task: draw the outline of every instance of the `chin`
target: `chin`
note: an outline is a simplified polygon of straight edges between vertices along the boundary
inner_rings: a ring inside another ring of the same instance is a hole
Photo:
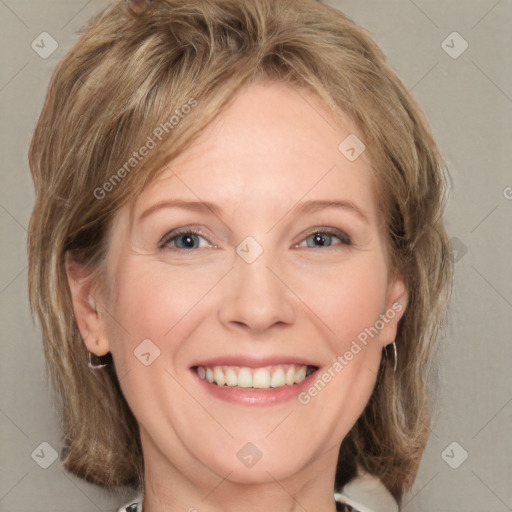
[[[232,482],[252,484],[267,483],[276,480],[284,480],[301,471],[311,460],[312,455],[304,450],[294,450],[287,446],[271,446],[275,443],[263,440],[253,443],[246,441],[239,443],[230,443],[232,446],[221,445],[217,446],[218,453],[204,461],[211,469],[221,476],[227,478]]]

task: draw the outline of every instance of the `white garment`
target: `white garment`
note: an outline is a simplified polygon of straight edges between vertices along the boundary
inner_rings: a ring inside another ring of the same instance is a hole
[[[351,506],[360,512],[399,512],[399,508],[393,496],[383,484],[380,479],[359,469],[358,476],[349,481],[343,488],[341,493],[335,493],[335,500]]]
[[[368,473],[360,471],[358,475],[345,485],[340,493],[335,493],[334,497],[337,502],[346,504],[351,506],[359,512],[398,512],[399,510],[397,503],[391,494],[378,478]],[[125,505],[117,510],[119,512],[142,512],[142,495],[138,494],[135,498]]]

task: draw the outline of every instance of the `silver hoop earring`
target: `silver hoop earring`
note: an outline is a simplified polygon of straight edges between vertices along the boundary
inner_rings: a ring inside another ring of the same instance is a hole
[[[393,348],[394,361],[393,372],[396,373],[397,365],[397,349],[395,341],[392,342]]]
[[[107,366],[111,363],[112,359],[111,358],[111,354],[109,353],[104,356],[97,356],[88,351],[88,366],[90,370],[94,371],[103,368]]]
[[[388,360],[388,352],[387,348],[391,345],[393,346],[393,357],[394,361],[393,368],[393,373],[396,373],[398,359],[397,354],[397,349],[395,341],[394,341],[390,344],[389,344],[383,348],[386,361]]]

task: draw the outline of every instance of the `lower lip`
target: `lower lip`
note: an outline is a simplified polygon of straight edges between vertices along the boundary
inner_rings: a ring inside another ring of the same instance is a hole
[[[207,392],[217,398],[228,402],[256,406],[266,406],[280,404],[297,398],[299,394],[307,389],[311,384],[312,379],[316,376],[318,369],[307,377],[300,383],[291,386],[287,385],[277,388],[260,389],[223,386],[219,386],[208,381],[200,378],[195,369],[190,369],[201,387]]]

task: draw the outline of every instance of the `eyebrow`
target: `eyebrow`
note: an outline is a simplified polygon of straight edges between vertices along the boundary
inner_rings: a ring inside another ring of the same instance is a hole
[[[282,217],[291,213],[295,215],[305,213],[312,213],[329,208],[335,208],[345,210],[353,213],[365,222],[369,224],[369,217],[360,207],[351,201],[345,200],[308,200],[310,201],[301,202],[297,204]],[[166,208],[181,208],[202,213],[206,213],[210,212],[217,216],[222,215],[222,209],[214,203],[207,201],[194,201],[182,199],[170,199],[160,201],[154,204],[147,209],[143,211],[139,217],[139,222],[158,210]]]
[[[165,208],[180,208],[205,213],[209,211],[218,216],[220,215],[221,211],[220,207],[213,203],[206,201],[193,201],[181,199],[174,199],[170,200],[164,200],[157,202],[141,213],[138,220],[141,221],[156,211]]]
[[[333,208],[342,209],[353,213],[362,220],[369,224],[369,218],[363,209],[351,201],[347,200],[310,200],[296,205],[291,212],[295,214],[302,213],[313,213],[320,210],[328,208]]]

